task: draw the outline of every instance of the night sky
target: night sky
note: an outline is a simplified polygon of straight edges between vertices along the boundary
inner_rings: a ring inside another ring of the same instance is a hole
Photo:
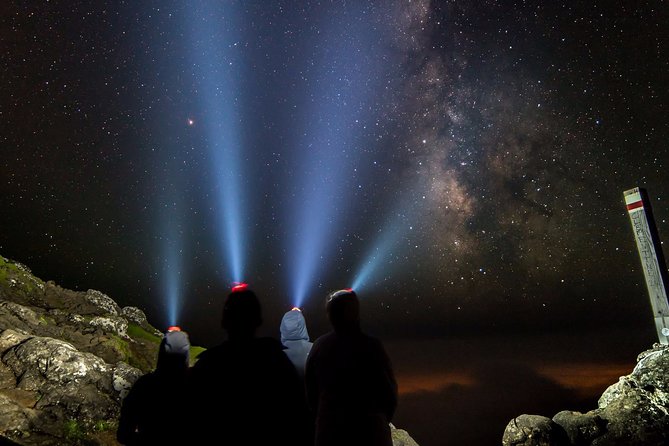
[[[4,2],[1,7],[0,120],[0,254],[30,266],[37,276],[75,290],[99,289],[124,305],[140,306],[156,328],[177,322],[189,332],[194,343],[210,347],[223,337],[218,324],[222,302],[232,282],[246,280],[261,298],[265,315],[263,334],[277,336],[280,316],[294,305],[302,306],[313,338],[327,331],[322,302],[329,291],[354,285],[362,301],[364,328],[386,341],[404,390],[399,413],[422,445],[442,444],[407,412],[431,398],[457,399],[484,375],[478,348],[453,339],[493,339],[494,359],[528,363],[536,382],[554,389],[556,410],[583,399],[558,371],[577,361],[619,376],[639,352],[655,340],[650,306],[622,191],[638,186],[648,189],[660,235],[669,234],[668,163],[669,10],[664,2],[562,1],[257,1],[63,2]],[[537,358],[516,348],[540,339],[550,359],[540,368]],[[510,416],[548,406],[509,398]],[[501,368],[498,376],[527,378],[527,373]]]

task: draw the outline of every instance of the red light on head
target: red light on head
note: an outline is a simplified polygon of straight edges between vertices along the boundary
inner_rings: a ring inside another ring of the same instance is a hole
[[[351,288],[345,288],[344,290],[348,292],[353,292],[355,291]]]
[[[167,331],[168,333],[173,332],[180,332],[181,330],[182,329],[178,326],[171,326],[167,328]]]
[[[244,291],[248,289],[248,284],[241,282],[240,283],[236,282],[232,285],[231,292],[239,292]]]

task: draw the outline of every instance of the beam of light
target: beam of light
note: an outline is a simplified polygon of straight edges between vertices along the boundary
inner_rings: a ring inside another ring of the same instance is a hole
[[[295,191],[293,206],[288,206],[288,227],[292,228],[286,249],[293,307],[301,307],[309,290],[313,287],[319,274],[335,254],[334,246],[342,229],[340,224],[353,205],[351,198],[355,193],[357,186],[354,179],[356,166],[361,157],[362,138],[365,134],[364,126],[373,118],[373,102],[376,84],[381,77],[378,71],[383,70],[369,54],[374,52],[378,36],[360,20],[334,17],[330,29],[323,33],[325,46],[312,89],[305,92],[304,130],[302,140],[297,142],[296,152],[301,153],[296,171],[300,172],[292,186]]]
[[[178,209],[176,203],[171,206],[167,206],[162,218],[165,228],[161,237],[162,248],[161,289],[163,295],[165,299],[168,322],[168,325],[173,326],[177,324],[180,311],[183,305],[183,282],[184,278],[182,273],[183,269],[183,235],[179,223]]]
[[[240,282],[243,278],[245,259],[243,247],[249,245],[242,227],[246,217],[242,203],[246,202],[242,185],[243,172],[239,132],[239,115],[237,107],[239,96],[239,66],[240,54],[237,48],[236,23],[238,13],[233,3],[220,3],[204,1],[192,5],[189,25],[193,44],[191,54],[195,88],[199,97],[202,117],[198,121],[205,129],[216,200],[214,208],[217,214],[222,261],[227,267],[230,281]]]
[[[377,233],[377,238],[365,256],[364,260],[358,268],[353,280],[351,287],[357,292],[361,290],[370,288],[377,273],[381,270],[388,272],[388,266],[392,261],[392,255],[395,249],[398,245],[403,235],[412,230],[405,221],[406,217],[404,214],[399,214],[393,220]]]
[[[390,270],[398,266],[398,262],[394,254],[403,238],[415,228],[412,223],[416,215],[421,215],[418,209],[419,201],[410,202],[410,196],[399,200],[398,210],[386,220],[385,226],[377,231],[376,238],[359,265],[354,276],[351,287],[357,293],[361,290],[368,290],[378,283],[380,271],[387,274]],[[417,188],[410,188],[416,196]]]

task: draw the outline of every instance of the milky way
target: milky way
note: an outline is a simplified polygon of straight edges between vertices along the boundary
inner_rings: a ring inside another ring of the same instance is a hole
[[[238,2],[206,8],[171,2],[137,5],[120,2],[68,3],[68,7],[19,5],[4,6],[2,81],[1,254],[32,266],[37,274],[72,288],[100,288],[125,305],[142,305],[157,324],[168,323],[165,295],[176,289],[184,318],[204,341],[210,339],[222,296],[230,280],[221,228],[221,215],[235,214],[243,240],[245,278],[267,298],[268,311],[280,314],[301,287],[307,309],[318,311],[326,291],[350,285],[363,266],[374,260],[360,291],[373,311],[369,324],[392,334],[407,323],[414,333],[439,333],[446,329],[478,330],[489,326],[587,326],[594,315],[603,323],[638,323],[651,316],[622,194],[625,189],[644,185],[652,197],[661,235],[667,232],[665,205],[668,124],[663,117],[667,105],[666,8],[650,3],[626,6],[597,2],[418,1],[372,2],[366,5],[340,2]],[[235,172],[240,212],[225,212],[221,199],[233,186],[214,164],[231,164],[230,158],[216,158],[216,142],[233,134],[240,157]],[[300,270],[309,272],[298,287]]]

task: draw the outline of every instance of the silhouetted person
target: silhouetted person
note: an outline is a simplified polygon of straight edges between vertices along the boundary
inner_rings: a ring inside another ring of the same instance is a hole
[[[282,319],[280,327],[281,342],[285,348],[284,352],[296,368],[299,376],[303,379],[305,371],[306,361],[313,344],[309,339],[309,337],[304,316],[299,308],[293,308],[292,310],[285,313]]]
[[[187,403],[187,380],[190,344],[188,336],[185,332],[178,330],[168,331],[160,343],[156,370],[141,377],[135,382],[127,396],[123,400],[117,433],[117,440],[124,445],[143,445],[187,444],[186,432],[184,428],[175,429],[168,421],[170,416],[165,413],[172,409],[183,410]]]
[[[309,404],[316,417],[315,446],[392,446],[389,424],[396,408],[397,400],[397,388],[390,362],[380,341],[362,333],[360,327],[358,298],[352,290],[340,290],[329,295],[326,306],[328,317],[335,330],[316,339],[307,360],[306,373],[306,387]]]
[[[262,446],[278,444],[288,444],[303,445],[307,440],[307,414],[303,388],[295,368],[284,353],[281,344],[273,338],[255,338],[256,329],[262,324],[260,303],[253,292],[245,288],[229,294],[223,307],[222,326],[227,332],[228,340],[202,353],[193,367],[191,375],[194,400],[192,425],[196,437],[192,444],[239,445]]]

